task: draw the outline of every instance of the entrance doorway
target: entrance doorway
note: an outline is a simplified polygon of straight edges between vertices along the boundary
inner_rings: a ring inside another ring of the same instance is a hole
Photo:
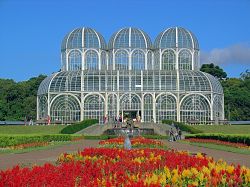
[[[139,115],[141,118],[141,111],[131,110],[127,110],[122,112],[123,119],[127,118],[134,119],[136,119]]]

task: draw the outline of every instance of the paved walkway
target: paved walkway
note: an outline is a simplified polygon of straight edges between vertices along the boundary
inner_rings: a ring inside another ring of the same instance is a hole
[[[4,170],[8,168],[10,168],[16,165],[25,166],[31,166],[35,164],[39,165],[42,164],[47,163],[45,162],[55,163],[55,162],[60,154],[63,153],[68,152],[66,153],[75,152],[82,149],[89,147],[97,147],[98,145],[99,140],[81,140],[77,142],[77,143],[65,145],[51,149],[45,150],[39,150],[25,153],[11,154],[1,154],[0,157],[0,170]]]
[[[4,170],[12,167],[19,164],[21,166],[31,166],[35,164],[39,164],[38,165],[46,163],[46,162],[55,163],[55,162],[60,154],[66,152],[70,153],[71,152],[75,152],[79,150],[82,150],[87,147],[97,147],[99,140],[81,140],[74,144],[65,145],[51,149],[34,151],[26,153],[14,154],[0,154],[0,170]],[[206,148],[175,142],[164,141],[171,149],[183,150],[191,152],[200,152],[205,153],[209,156],[213,156],[216,161],[221,158],[229,163],[233,163],[243,165],[250,167],[250,155],[246,155],[228,152]]]
[[[229,163],[239,164],[243,166],[244,165],[250,168],[250,155],[241,154],[229,152],[218,150],[201,147],[187,144],[176,142],[171,142],[165,141],[169,147],[173,149],[189,151],[189,152],[194,153],[198,152],[207,154],[207,156],[211,156],[212,157],[216,160],[222,159]]]

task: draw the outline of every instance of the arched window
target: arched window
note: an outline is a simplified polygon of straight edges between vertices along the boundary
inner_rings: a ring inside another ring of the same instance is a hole
[[[117,52],[116,51],[115,58],[115,66],[116,68],[114,69],[121,70],[128,70],[128,62],[129,62],[128,58],[128,54],[125,50],[121,50]]]
[[[76,98],[70,95],[61,95],[56,98],[51,105],[50,114],[52,123],[54,121],[63,121],[61,122],[70,121],[80,121],[80,107],[79,103],[76,99]]]
[[[108,97],[108,115],[109,119],[110,119],[114,120],[117,115],[117,96],[114,94],[110,94]]]
[[[61,65],[61,69],[62,71],[66,71],[67,70],[66,63],[67,57],[66,56],[66,52],[62,52],[61,55],[61,63],[62,61]]]
[[[159,122],[163,120],[175,120],[176,122],[176,100],[174,96],[165,94],[164,95],[160,95],[156,100],[156,121]]]
[[[84,119],[98,119],[99,121],[99,123],[103,123],[104,111],[104,100],[100,95],[96,95],[96,94],[94,95],[90,95],[85,98],[84,103]]]
[[[145,55],[142,51],[138,50],[135,50],[132,54],[132,59],[131,64],[132,70],[144,70],[145,68]]]
[[[179,54],[178,63],[179,61],[179,69],[182,70],[191,70],[192,68],[192,53],[191,55],[190,51],[186,50],[182,50]]]
[[[213,117],[215,121],[216,124],[216,121],[218,125],[218,120],[223,120],[223,100],[222,96],[217,95],[217,96],[214,97],[213,104]]]
[[[102,70],[106,70],[107,68],[107,63],[106,65],[107,60],[106,57],[106,53],[103,51],[101,54],[101,68]]]
[[[153,98],[151,94],[146,94],[144,97],[144,122],[152,122],[153,116]]]
[[[211,120],[210,110],[210,106],[205,97],[200,95],[195,94],[191,94],[193,95],[190,95],[185,98],[184,99],[181,104],[180,113],[181,121],[184,122],[193,121],[197,121],[197,123],[204,123],[207,121]]]
[[[39,118],[46,118],[48,114],[48,105],[47,96],[43,95],[39,96],[38,97],[38,103],[39,101],[38,106],[38,110],[39,108],[38,114]]]
[[[97,52],[93,50],[90,50],[86,52],[85,59],[85,69],[90,70],[98,70],[99,59],[98,56]]]
[[[120,100],[120,108],[123,110],[134,110],[136,111],[141,110],[141,102],[139,97],[135,94],[125,94]]]
[[[199,61],[199,53],[200,52],[196,51],[194,53],[194,70],[199,70],[200,63],[199,65],[200,62]]]
[[[147,68],[148,70],[152,70],[153,68],[153,54],[150,50],[147,54]]]
[[[80,70],[81,68],[82,57],[80,52],[76,50],[74,50],[70,52],[68,59],[68,70],[74,71],[76,70]]]
[[[175,55],[174,51],[170,50],[166,50],[162,55],[162,69],[165,70],[174,70],[175,68]]]

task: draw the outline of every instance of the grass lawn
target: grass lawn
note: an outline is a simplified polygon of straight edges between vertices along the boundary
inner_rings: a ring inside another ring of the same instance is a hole
[[[180,142],[183,143],[188,144],[196,146],[209,148],[212,149],[220,150],[230,152],[242,154],[245,154],[250,155],[250,149],[239,148],[228,146],[215,144],[209,143],[198,143],[183,141]]]
[[[199,125],[195,126],[191,126],[194,127],[196,129],[203,131],[205,133],[217,133],[234,134],[250,134],[250,125]]]
[[[7,125],[5,126],[0,126],[0,134],[59,134],[60,130],[64,128],[66,126],[62,125],[58,125],[40,126],[35,125],[33,126],[15,125]]]

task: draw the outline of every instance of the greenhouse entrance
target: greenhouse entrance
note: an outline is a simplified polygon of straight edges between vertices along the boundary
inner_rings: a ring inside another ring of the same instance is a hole
[[[140,116],[141,118],[141,111],[129,110],[124,111],[122,113],[123,119],[127,118],[125,117],[133,119],[137,119],[137,116]]]

